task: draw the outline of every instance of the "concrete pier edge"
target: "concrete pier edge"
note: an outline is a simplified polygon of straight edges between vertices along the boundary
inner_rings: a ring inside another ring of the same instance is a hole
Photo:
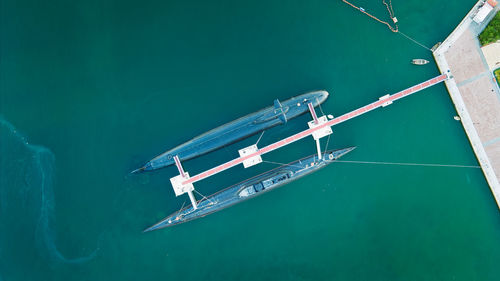
[[[487,155],[477,132],[475,128],[471,117],[462,98],[460,91],[454,78],[444,54],[469,27],[472,22],[472,15],[484,1],[479,0],[455,29],[453,31],[441,44],[433,53],[434,58],[440,71],[443,73],[447,73],[450,77],[445,83],[449,93],[469,140],[479,162],[486,179],[490,187],[491,191],[499,209],[500,209],[500,184]],[[498,5],[494,11],[498,11]],[[489,20],[485,20],[485,22],[489,22]]]

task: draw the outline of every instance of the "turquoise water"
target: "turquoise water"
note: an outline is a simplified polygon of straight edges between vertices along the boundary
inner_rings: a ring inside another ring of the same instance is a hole
[[[432,59],[429,52],[336,0],[290,1],[51,1],[0,1],[0,280],[447,280],[498,280],[500,275],[500,215],[480,169],[378,165],[338,163],[280,189],[205,218],[175,228],[144,234],[140,231],[180,208],[187,197],[175,198],[168,179],[176,173],[174,166],[149,174],[133,175],[128,173],[157,154],[207,130],[268,105],[276,98],[284,99],[310,90],[327,89],[331,95],[322,110],[336,116],[439,74],[434,63],[419,68],[408,63],[413,58]],[[343,160],[478,165],[460,123],[452,119],[456,112],[442,84],[383,108],[336,126],[328,148],[359,147]],[[445,39],[475,1],[392,1],[402,31],[429,46]],[[196,184],[197,190],[207,195],[254,174],[275,167],[267,163],[245,170],[241,166]],[[192,175],[237,156],[236,149],[256,141],[256,137],[183,164]],[[286,162],[315,152],[313,140],[307,139],[265,156],[268,161]],[[260,144],[266,144],[306,128],[307,115],[265,134]],[[363,0],[354,2],[387,21],[385,9],[380,2]]]

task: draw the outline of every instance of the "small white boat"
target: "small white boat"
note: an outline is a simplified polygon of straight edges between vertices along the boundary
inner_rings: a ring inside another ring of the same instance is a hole
[[[429,63],[429,61],[424,59],[413,59],[411,63],[415,65],[424,65]]]

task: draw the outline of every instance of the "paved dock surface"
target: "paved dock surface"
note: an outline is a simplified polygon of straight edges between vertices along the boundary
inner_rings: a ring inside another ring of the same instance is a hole
[[[452,78],[445,82],[472,146],[482,168],[498,206],[500,206],[500,90],[486,60],[477,37],[498,10],[498,5],[481,24],[474,23],[472,19],[482,1],[479,1],[450,35],[433,53],[441,72],[449,72]]]

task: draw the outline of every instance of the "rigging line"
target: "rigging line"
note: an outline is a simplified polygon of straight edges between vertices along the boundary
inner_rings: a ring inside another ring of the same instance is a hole
[[[397,32],[409,40],[422,47],[429,51],[433,51],[431,49],[419,42],[407,35],[400,31]]]
[[[262,137],[265,132],[265,130],[264,130],[259,137],[256,143],[254,144],[257,146]]]
[[[320,110],[322,114],[323,117],[325,115],[321,106],[321,103],[320,103],[318,98],[316,98],[316,102],[318,103]]]
[[[386,7],[388,11],[390,17],[394,22],[395,27],[392,27],[388,22],[384,21],[381,20],[367,12],[361,7],[356,6],[346,0],[341,0],[345,3],[365,14],[375,20],[381,23],[386,25],[391,31],[395,33],[399,33],[407,39],[429,51],[433,51],[430,48],[426,46],[414,39],[400,31],[397,22],[392,5],[392,1],[390,0],[387,4],[386,0],[382,0],[382,2]]]
[[[273,164],[284,166],[285,165],[293,167],[303,168],[302,166],[296,165],[291,165],[283,163],[270,161],[264,160],[262,162]]]
[[[409,166],[420,166],[439,167],[443,167],[464,168],[480,168],[480,166],[466,165],[459,165],[443,164],[423,163],[408,163],[388,162],[384,162],[364,161],[353,161],[341,160],[337,160],[333,162],[347,163],[366,164],[392,165]]]
[[[201,199],[206,199],[207,200],[213,204],[214,202],[210,199],[199,192],[195,189],[193,190],[198,194],[204,198]]]
[[[177,213],[178,214],[176,215],[177,217],[182,210],[186,202],[187,201],[184,201],[181,207]]]
[[[324,151],[323,156],[323,158],[326,154],[326,150],[327,151],[330,139],[331,134],[329,134],[327,140]]]

